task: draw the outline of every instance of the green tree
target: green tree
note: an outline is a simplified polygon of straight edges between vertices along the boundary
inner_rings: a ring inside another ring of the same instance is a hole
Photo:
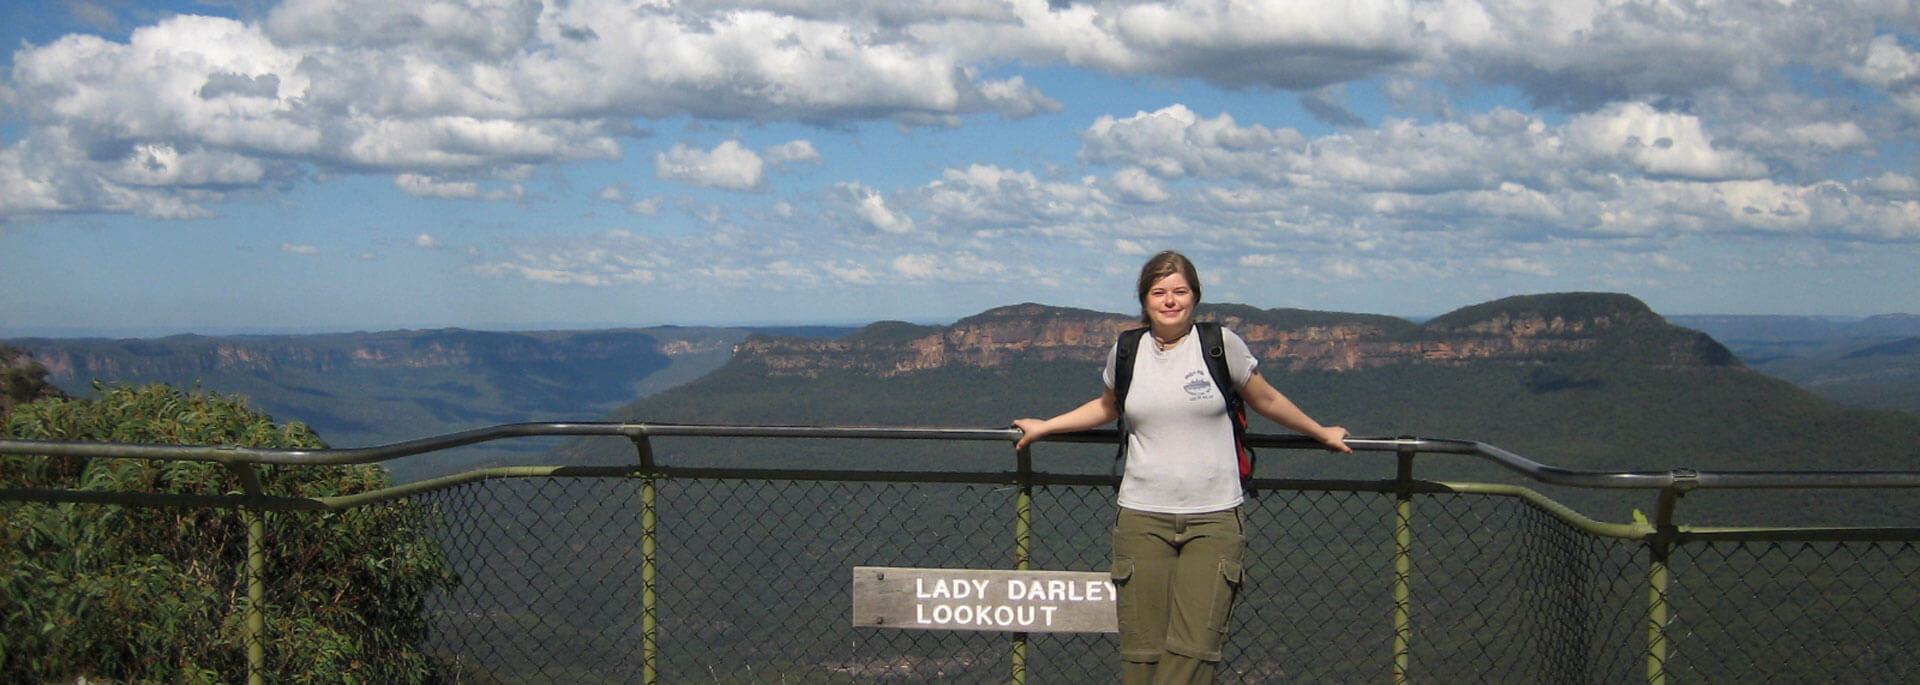
[[[109,505],[0,502],[0,682],[43,682],[84,677],[139,682],[236,682],[247,673],[243,628],[248,602],[243,576],[247,529],[242,511],[231,508],[156,508]],[[428,535],[433,512],[406,501],[334,512],[265,512],[267,546],[266,653],[270,680],[338,682],[419,682],[432,676],[432,663],[420,645],[427,631],[423,600],[436,588],[452,583],[440,546]],[[301,449],[326,447],[314,433],[299,423],[279,425],[233,398],[158,385],[101,387],[91,399],[50,398],[16,407],[4,417],[0,438],[222,445]],[[242,492],[238,476],[215,463],[0,455],[0,487],[209,494]],[[373,466],[255,467],[268,494],[305,497],[352,494],[390,485],[386,472]]]
[[[66,396],[61,390],[46,381],[48,370],[34,359],[26,349],[0,345],[0,418],[15,406],[44,398]]]

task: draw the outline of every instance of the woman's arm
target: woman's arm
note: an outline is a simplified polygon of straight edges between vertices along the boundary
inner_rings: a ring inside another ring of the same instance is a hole
[[[1013,422],[1014,426],[1022,430],[1023,434],[1016,444],[1016,449],[1022,449],[1048,434],[1083,431],[1116,421],[1120,415],[1115,394],[1108,388],[1102,395],[1072,410],[1049,419],[1043,420],[1028,418],[1019,419]]]
[[[1327,446],[1330,451],[1349,453],[1353,451],[1343,441],[1350,434],[1345,428],[1336,426],[1330,427],[1323,426],[1307,415],[1277,389],[1256,372],[1241,389],[1240,393],[1247,406],[1255,412],[1272,420],[1284,427],[1319,441]]]

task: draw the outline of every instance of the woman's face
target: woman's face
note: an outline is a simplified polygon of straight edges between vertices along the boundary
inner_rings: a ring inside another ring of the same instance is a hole
[[[1181,273],[1173,273],[1156,280],[1149,289],[1143,305],[1154,328],[1172,334],[1183,332],[1192,322],[1196,297],[1186,278]]]

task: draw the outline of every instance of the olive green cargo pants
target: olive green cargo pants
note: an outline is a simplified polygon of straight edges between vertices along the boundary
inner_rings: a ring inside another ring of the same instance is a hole
[[[1245,541],[1238,509],[1204,514],[1160,514],[1121,509],[1114,531],[1112,578],[1117,587],[1123,681],[1128,685],[1211,683],[1220,661],[1234,599],[1242,582],[1242,559]]]

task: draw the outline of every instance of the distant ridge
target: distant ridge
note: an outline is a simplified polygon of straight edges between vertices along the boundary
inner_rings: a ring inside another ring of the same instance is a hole
[[[1403,364],[1455,365],[1475,361],[1539,364],[1591,356],[1602,362],[1636,361],[1663,367],[1720,367],[1740,365],[1732,353],[1705,334],[1671,325],[1635,297],[1603,293],[1569,293],[1506,298],[1458,310],[1421,324],[1389,316],[1289,309],[1263,310],[1240,304],[1203,304],[1198,318],[1222,321],[1243,338],[1259,358],[1291,370],[1351,370]],[[764,367],[770,374],[811,376],[843,369],[885,376],[949,367],[990,368],[1018,362],[1071,361],[1100,364],[1119,331],[1139,324],[1129,315],[1025,303],[992,309],[943,327],[881,322],[837,340],[755,336],[739,347],[739,361]]]
[[[1920,314],[1882,314],[1863,319],[1836,317],[1762,315],[1686,315],[1669,317],[1674,323],[1706,332],[1723,342],[1737,347],[1744,343],[1772,343],[1826,341],[1845,339],[1914,337],[1920,336]]]
[[[990,309],[945,326],[885,321],[858,328],[715,329],[670,327],[624,330],[493,333],[455,329],[324,335],[100,341],[44,340],[8,341],[79,377],[59,384],[83,394],[93,378],[239,393],[280,420],[306,422],[334,446],[364,446],[510,422],[588,419],[717,423],[1002,426],[1015,417],[1055,413],[1099,391],[1098,370],[1118,330],[1137,325],[1138,315],[1024,303]],[[1268,377],[1316,416],[1373,435],[1416,435],[1484,440],[1566,466],[1671,468],[1911,467],[1918,414],[1851,411],[1802,388],[1869,387],[1862,406],[1917,407],[1913,346],[1880,339],[1845,351],[1873,350],[1805,373],[1801,388],[1755,372],[1708,334],[1674,325],[1631,296],[1606,293],[1562,293],[1501,298],[1417,323],[1393,316],[1219,304],[1203,305],[1200,318],[1225,321],[1250,343]],[[529,441],[474,446],[489,451],[436,464],[415,458],[393,466],[413,476],[481,463],[628,463],[633,449],[619,440],[545,453],[552,445]],[[738,450],[702,457],[760,466],[782,459],[846,459],[837,445],[781,445],[777,454]],[[915,448],[883,464],[949,464],[938,450]],[[1074,466],[1106,472],[1112,451]],[[955,458],[982,458],[977,446],[967,446]],[[678,452],[663,444],[662,459],[692,459]],[[1865,443],[1837,448],[1834,436]]]
[[[1635,297],[1606,293],[1562,293],[1505,298],[1460,309],[1421,324],[1386,316],[1214,304],[1203,306],[1199,317],[1224,321],[1249,342],[1269,380],[1316,418],[1373,437],[1405,435],[1485,441],[1552,465],[1578,469],[1912,469],[1920,414],[1849,409],[1787,382],[1755,372],[1706,333],[1674,325]],[[620,421],[824,425],[1004,426],[1019,416],[1048,416],[1072,408],[1100,392],[1099,368],[1118,331],[1138,324],[1135,315],[1024,303],[984,311],[944,327],[882,322],[835,340],[755,336],[742,342],[729,362],[705,377],[617,409],[608,418]],[[1005,448],[970,444],[852,446],[820,443],[663,443],[654,454],[665,463],[770,468],[801,464],[839,468],[932,469],[1012,456]],[[1764,510],[1773,521],[1832,522],[1838,507],[1860,506],[1908,522],[1920,509],[1915,497],[1800,501],[1806,496],[1713,492],[1689,496],[1688,509],[1730,526]],[[1377,454],[1349,457],[1283,452],[1261,461],[1277,475],[1298,478],[1391,478],[1395,464]],[[1060,443],[1034,452],[1050,471],[1107,473],[1113,464],[1110,446]],[[1560,491],[1554,497],[1609,520],[1628,520],[1632,509],[1652,506],[1644,491]],[[1421,461],[1421,478],[1507,480],[1514,475],[1478,461],[1429,456]],[[634,459],[629,445],[579,440],[554,453],[557,463],[624,464]],[[1285,432],[1263,419],[1254,420],[1256,432]]]
[[[1920,316],[1909,314],[1889,314],[1860,319],[1764,316],[1674,316],[1676,323],[1706,332],[1731,349],[1745,364],[1757,371],[1792,382],[1842,404],[1854,407],[1920,412],[1920,342]]]

